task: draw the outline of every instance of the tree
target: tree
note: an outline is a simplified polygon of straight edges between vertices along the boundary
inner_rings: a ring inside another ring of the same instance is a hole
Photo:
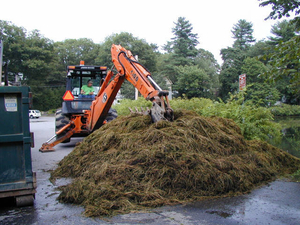
[[[243,19],[240,19],[237,24],[235,24],[231,32],[234,36],[233,37],[235,40],[233,47],[235,47],[243,49],[249,49],[251,43],[255,42],[255,40],[252,34],[253,34],[253,27],[252,29],[253,24]]]
[[[133,55],[138,55],[138,61],[146,67],[150,71],[156,71],[156,52],[158,47],[154,44],[148,44],[144,39],[140,39],[133,36],[131,33],[123,32],[122,33],[109,36],[105,39],[104,43],[100,45],[100,49],[99,54],[96,60],[102,64],[110,67],[113,66],[111,55],[111,48],[112,44],[120,45],[126,49],[131,51]]]
[[[219,77],[220,66],[212,53],[203,49],[199,49],[198,52],[198,53],[195,59],[195,65],[199,66],[197,67],[204,70],[209,77],[210,78],[208,80],[210,88],[209,86],[210,91],[213,95],[209,97],[211,98],[215,96],[220,86]]]
[[[176,85],[176,89],[179,93],[180,96],[184,96],[188,98],[197,97],[203,97],[208,98],[212,96],[212,92],[210,84],[209,77],[206,72],[202,69],[201,69],[196,66],[189,66],[185,65],[187,66],[180,66],[176,67],[177,70],[180,75],[178,79],[178,81]]]
[[[261,62],[258,59],[254,58],[247,57],[243,62],[242,70],[247,76],[247,84],[256,83],[263,83],[264,81],[263,73],[267,71],[267,67]]]
[[[22,72],[25,78],[24,83],[32,87],[45,85],[48,77],[51,73],[53,69],[53,65],[55,57],[53,53],[54,51],[53,43],[50,39],[46,38],[40,34],[38,30],[34,30],[30,33],[26,39],[22,55]]]
[[[242,69],[243,61],[244,60],[246,56],[245,52],[241,49],[239,48],[229,47],[225,49],[221,49],[221,53],[223,61],[223,63],[220,74],[220,81],[221,87],[219,92],[219,96],[224,100],[225,100],[229,97],[228,93],[234,93],[239,90],[238,89],[238,82],[239,76],[243,73]]]
[[[22,72],[22,65],[23,57],[22,55],[25,47],[26,37],[26,33],[27,33],[26,29],[17,26],[11,23],[6,21],[0,20],[0,37],[3,41],[3,62],[8,63],[10,63],[8,65],[9,71],[13,78],[14,80],[14,76],[20,74],[18,73]]]
[[[297,100],[293,102],[300,103],[300,64],[299,60],[300,50],[300,35],[295,35],[294,37],[286,41],[280,42],[273,48],[274,52],[264,57],[270,58],[270,68],[266,75],[270,81],[275,81],[281,80],[288,77],[290,82],[290,86],[294,93]],[[300,31],[300,20],[299,16],[300,10],[300,2],[297,0],[292,0],[288,1],[284,0],[269,0],[267,1],[263,1],[260,6],[272,5],[272,11],[266,19],[279,19],[283,17],[290,17],[290,13],[294,11],[295,17],[291,22],[295,24],[295,31]]]
[[[184,65],[188,62],[187,59],[192,58],[193,58],[197,55],[197,51],[196,47],[199,42],[198,41],[198,35],[193,33],[192,32],[193,27],[192,26],[189,21],[188,21],[183,17],[179,17],[177,23],[174,24],[176,25],[172,30],[173,35],[174,33],[174,37],[172,38],[173,42],[173,51],[175,54],[175,56],[179,57],[183,61],[179,60],[180,65]]]
[[[245,101],[250,101],[250,102],[258,107],[267,107],[274,106],[274,105],[280,98],[280,93],[274,86],[267,83],[253,83],[249,85],[247,85]]]
[[[281,42],[285,42],[296,36],[296,28],[295,24],[286,20],[282,20],[284,21],[278,22],[272,26],[271,32],[274,36],[269,37],[269,41],[270,40],[268,43],[272,45],[276,45],[280,43]]]
[[[262,76],[265,71],[267,71],[267,67],[261,62],[256,58],[252,58],[248,57],[243,62],[242,70],[247,76],[245,77],[247,77],[246,100],[249,101],[258,106],[266,107],[273,106],[279,99],[280,101],[280,94],[276,87],[267,83],[264,83],[264,77]]]
[[[299,9],[300,4],[299,0],[266,0],[268,1],[262,0],[258,0],[263,2],[259,5],[263,7],[269,5],[273,6],[272,7],[272,10],[269,15],[266,19],[272,19],[277,20],[275,19],[280,19],[283,17],[290,17],[290,13],[293,12],[296,17],[300,12],[300,7]],[[300,18],[294,18],[297,20]]]
[[[104,43],[100,47],[99,55],[95,60],[103,65],[108,66],[110,69],[113,65],[111,57],[111,48],[112,44],[119,44],[126,49],[131,51],[133,55],[138,55],[138,61],[148,69],[149,71],[154,72],[156,69],[156,59],[157,55],[156,50],[157,50],[157,46],[153,44],[148,44],[144,39],[140,39],[127,32],[123,32],[119,34],[114,34],[106,38]],[[126,80],[121,87],[121,93],[125,98],[134,99],[135,95],[134,86]]]
[[[175,27],[172,28],[172,32],[174,36],[164,47],[164,50],[167,52],[164,61],[164,66],[159,70],[162,72],[175,84],[176,84],[179,75],[175,69],[176,66],[196,65],[194,61],[198,53],[198,51],[196,47],[198,43],[198,35],[192,32],[193,28],[190,22],[184,17],[179,17],[176,23],[174,21]]]
[[[94,43],[91,39],[83,38],[79,39],[67,39],[61,42],[57,42],[54,44],[55,48],[55,52],[58,57],[60,68],[64,70],[65,71],[67,66],[70,65],[79,65],[79,64],[81,60],[85,61],[86,66],[87,65],[95,65],[95,60],[98,55],[99,47],[99,45]]]
[[[248,22],[242,19],[237,22],[233,27],[232,32],[234,36],[233,37],[235,40],[233,46],[225,49],[221,49],[221,53],[223,61],[223,63],[220,74],[220,80],[221,86],[219,94],[222,99],[225,100],[228,98],[228,94],[238,91],[239,77],[243,72],[242,68],[244,61],[247,57],[248,52],[251,47],[251,45],[255,40],[252,35],[253,31],[252,27],[252,23]]]

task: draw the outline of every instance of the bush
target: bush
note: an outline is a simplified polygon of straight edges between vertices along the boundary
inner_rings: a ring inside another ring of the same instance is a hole
[[[244,103],[244,98],[241,93],[237,95],[231,95],[231,97],[226,104],[222,100],[213,102],[212,100],[203,98],[196,98],[188,99],[180,98],[171,100],[170,103],[173,110],[181,110],[179,109],[193,110],[199,114],[207,117],[211,116],[215,116],[232,119],[240,127],[244,137],[249,140],[255,139],[269,141],[272,139],[272,143],[279,143],[281,139],[280,125],[273,122],[273,116],[268,108],[260,107],[256,107],[256,106]],[[135,108],[133,107],[151,107],[151,102],[147,101],[141,97],[137,101],[125,99],[120,102],[122,103],[114,106],[119,115],[128,115],[130,112],[127,107]]]
[[[142,106],[146,111],[147,106],[148,108],[152,107],[152,103],[149,101],[148,101],[141,97],[140,97],[136,100],[124,99],[120,100],[120,104],[115,104],[117,105],[112,106],[112,108],[116,109],[119,116],[125,116],[130,114],[130,112],[129,108],[131,108],[133,110],[135,110],[135,108],[138,108],[140,111]]]
[[[272,107],[270,108],[271,112],[274,116],[300,116],[300,107],[299,105],[295,105],[281,104],[282,105]]]

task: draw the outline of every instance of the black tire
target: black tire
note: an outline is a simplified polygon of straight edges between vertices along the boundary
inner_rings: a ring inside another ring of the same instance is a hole
[[[55,129],[56,132],[69,123],[69,118],[63,115],[62,114],[61,108],[60,110],[59,108],[56,112]],[[69,129],[68,129],[55,137],[57,138],[55,139],[58,139],[63,136],[67,133]],[[70,142],[70,138],[67,139],[62,142],[62,143],[66,143]]]
[[[30,194],[32,195],[27,195],[19,196],[15,197],[15,202],[17,207],[30,206],[34,205],[34,195]]]
[[[109,122],[117,118],[118,115],[116,110],[114,109],[110,109],[107,115],[106,120],[108,122]]]

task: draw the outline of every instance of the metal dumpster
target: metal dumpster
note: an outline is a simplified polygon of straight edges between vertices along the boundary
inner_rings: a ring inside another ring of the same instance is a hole
[[[13,197],[15,198],[16,204],[18,206],[33,205],[36,191],[36,179],[35,172],[32,171],[31,148],[32,141],[29,125],[29,106],[31,102],[31,95],[29,87],[18,87],[2,86],[0,89],[0,198]]]

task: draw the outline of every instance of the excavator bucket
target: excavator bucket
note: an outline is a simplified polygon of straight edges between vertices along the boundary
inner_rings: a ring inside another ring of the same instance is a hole
[[[150,115],[153,123],[163,120],[173,121],[174,119],[173,110],[169,108],[166,109],[168,110],[165,110],[161,107],[155,102],[154,102],[152,107],[150,110],[147,106],[147,108],[145,111],[141,106],[141,110],[139,110],[136,106],[134,111],[129,107],[130,112],[144,115]]]
[[[154,123],[159,121],[162,120],[166,120],[169,118],[166,118],[164,114],[165,114],[165,110],[156,103],[154,101],[152,108],[150,109],[150,113],[152,120]]]

